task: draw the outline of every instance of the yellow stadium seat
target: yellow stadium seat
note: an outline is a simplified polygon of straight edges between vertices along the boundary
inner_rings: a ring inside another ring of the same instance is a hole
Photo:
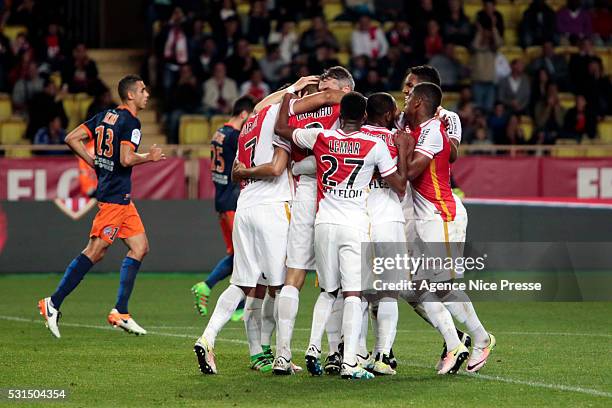
[[[323,5],[323,13],[327,21],[332,21],[343,12],[343,6],[342,4],[338,2],[339,3],[327,3]]]
[[[531,47],[527,47],[525,51],[526,63],[529,63],[542,55],[542,47],[540,46],[529,46]]]
[[[54,72],[50,75],[50,79],[57,87],[59,89],[61,88],[62,82],[61,73],[59,72]]]
[[[404,105],[405,97],[403,93],[404,92],[398,91],[391,91],[393,92],[389,92],[393,97],[395,100],[397,104],[400,109],[403,109]]]
[[[525,141],[530,141],[533,136],[533,123],[530,117],[524,116],[522,116],[520,126],[522,130],[524,135]]]
[[[554,148],[552,151],[553,156],[558,157],[577,157],[582,155],[580,149],[573,149],[569,147],[573,146],[577,146],[577,141],[570,139],[558,139],[555,144],[560,148]]]
[[[612,143],[612,117],[608,115],[603,121],[598,124],[598,127],[597,132],[600,139],[601,140],[606,143]]]
[[[559,98],[561,106],[565,109],[569,109],[575,106],[575,97],[572,93],[568,93],[564,92],[563,93],[559,93]]]
[[[348,67],[350,63],[350,60],[351,56],[349,52],[345,51],[341,51],[336,54],[341,66]]]
[[[12,118],[0,123],[0,144],[20,144],[22,141],[25,133],[26,127],[26,123],[23,119],[17,118]]]
[[[85,97],[87,98],[82,98],[76,99],[77,105],[78,103],[79,115],[82,121],[88,120],[87,116],[87,112],[89,108],[89,107],[92,103],[94,98],[90,96]]]
[[[477,14],[482,8],[482,4],[481,2],[477,2],[475,3],[468,3],[464,4],[464,11],[468,19],[472,22],[474,22]]]
[[[28,31],[27,27],[19,25],[11,25],[9,26],[5,26],[3,30],[3,34],[12,42],[17,36],[19,33],[23,33],[27,34],[29,32]]]
[[[73,129],[81,123],[82,121],[80,110],[79,101],[77,101],[74,95],[70,94],[65,97],[63,101],[63,106],[65,111],[68,118],[68,129]]]
[[[596,55],[600,57],[602,61],[604,69],[604,74],[609,75],[612,71],[612,55],[609,48],[605,47],[596,47],[595,50]]]
[[[263,45],[257,44],[253,44],[250,46],[251,50],[251,56],[252,56],[257,60],[259,60],[265,56],[265,48]]]
[[[211,133],[214,132],[221,127],[228,121],[230,117],[225,115],[215,115],[211,117],[210,121]]]
[[[502,3],[498,2],[496,6],[497,11],[502,15],[506,32],[509,29],[516,29],[518,26],[518,22],[520,21],[520,17],[518,16],[517,9],[514,4],[506,3]]]
[[[505,28],[504,33],[504,43],[508,46],[514,46],[518,45],[519,38],[518,37],[518,33],[516,29],[514,28]]]
[[[350,22],[333,22],[328,25],[330,29],[338,41],[341,48],[346,49],[350,49],[351,43],[351,38],[353,27]]]
[[[9,95],[7,94],[2,93],[1,95],[0,93],[0,120],[6,119],[10,117],[12,114],[12,105],[11,100]]]
[[[307,19],[303,19],[305,20],[301,20],[297,23],[296,30],[299,35],[300,35],[311,28],[311,21]]]
[[[470,62],[470,55],[469,51],[466,47],[458,45],[457,44],[454,48],[455,55],[457,59],[458,59],[460,63],[467,66]]]
[[[240,16],[248,16],[250,11],[250,3],[246,2],[247,3],[242,3],[237,5],[237,11]]]
[[[183,115],[180,120],[179,131],[179,144],[200,144],[207,143],[211,138],[209,122],[203,115]]]
[[[507,58],[509,63],[510,63],[515,59],[519,58],[525,60],[525,56],[522,48],[514,46],[504,46],[500,48],[500,52]]]
[[[460,97],[458,92],[446,92],[443,94],[442,105],[442,106],[447,107],[452,107],[456,106],[458,102]]]

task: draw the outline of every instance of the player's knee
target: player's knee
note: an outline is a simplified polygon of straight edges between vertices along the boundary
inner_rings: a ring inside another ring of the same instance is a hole
[[[88,245],[83,251],[82,254],[86,256],[93,264],[95,264],[102,260],[106,252],[106,248],[92,245]]]
[[[144,242],[136,245],[132,245],[130,249],[136,259],[142,260],[148,253],[149,251],[149,247],[148,242]]]

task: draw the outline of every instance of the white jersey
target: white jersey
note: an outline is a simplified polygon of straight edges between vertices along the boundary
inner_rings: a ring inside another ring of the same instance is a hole
[[[390,222],[405,222],[399,195],[381,178],[375,175],[370,184],[371,191],[366,202],[372,225],[378,225]],[[398,152],[394,142],[394,131],[381,127],[370,125],[363,125],[360,132],[370,136],[379,138],[384,141],[395,163],[397,163],[397,158]]]
[[[238,141],[238,152],[236,158],[248,168],[271,162],[273,158],[275,145],[290,152],[290,143],[274,135],[274,127],[280,104],[271,105],[252,115],[243,126]],[[241,189],[237,204],[237,210],[261,204],[288,201],[292,200],[292,182],[286,168],[280,176],[272,178],[242,180]]]
[[[340,130],[296,129],[293,134],[293,142],[300,147],[309,149],[313,151],[317,161],[317,212],[315,224],[340,224],[367,231],[369,227],[369,218],[366,205],[370,182],[376,166],[383,178],[397,171],[396,164],[392,158],[386,145],[381,139],[368,136],[360,132],[355,132],[347,134]]]

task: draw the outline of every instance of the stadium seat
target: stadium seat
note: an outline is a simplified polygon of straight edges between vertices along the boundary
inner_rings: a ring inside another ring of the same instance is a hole
[[[3,93],[1,94],[0,95],[0,120],[3,120],[9,118],[12,114],[12,105],[10,97],[8,94]]]
[[[576,157],[581,156],[581,149],[573,149],[568,147],[573,146],[577,146],[578,144],[576,140],[568,139],[558,139],[555,144],[561,148],[553,148],[552,153],[553,157]]]
[[[464,11],[468,19],[473,23],[475,20],[477,14],[482,8],[482,4],[481,2],[477,2],[475,3],[468,3],[464,4]]]
[[[63,102],[63,106],[65,111],[68,118],[68,129],[73,129],[80,124],[82,120],[80,110],[79,101],[76,100],[75,95],[69,94],[64,98]]]
[[[496,6],[497,11],[502,15],[504,23],[505,28],[504,33],[504,37],[508,29],[516,30],[519,21],[522,16],[518,16],[517,9],[514,4],[508,3],[503,3],[499,2]]]
[[[224,115],[215,115],[211,117],[210,121],[211,133],[215,131],[219,128],[223,126],[229,119],[231,117]]]
[[[5,26],[2,32],[11,42],[16,38],[19,33],[23,33],[27,34],[29,32],[28,31],[27,27],[19,25],[9,25]]]
[[[333,22],[328,25],[330,29],[338,41],[341,48],[346,50],[350,49],[351,41],[351,37],[353,29],[352,23],[348,22]]]
[[[297,34],[300,35],[304,32],[311,28],[311,21],[307,19],[303,19],[305,20],[301,20],[297,23],[296,30]]]
[[[238,3],[236,10],[237,8],[237,12],[240,17],[247,17],[249,14],[251,6],[249,2]]]
[[[330,3],[325,3],[323,6],[323,13],[327,22],[332,21],[343,12],[343,7],[342,3],[338,2],[328,2]]]
[[[516,29],[514,28],[505,28],[504,33],[504,43],[508,46],[514,46],[518,45],[519,41],[518,33]]]
[[[203,115],[183,115],[180,120],[179,131],[179,144],[203,144],[210,141],[211,135],[209,122]]]
[[[336,54],[339,61],[342,66],[348,67],[350,63],[350,60],[351,56],[349,52],[345,51],[341,51]]]
[[[470,62],[470,53],[468,49],[466,47],[458,45],[455,45],[454,49],[456,58],[458,59],[460,63],[467,66]]]
[[[74,97],[78,107],[80,122],[87,120],[87,112],[89,107],[92,103],[94,98],[86,94],[78,94]]]
[[[404,105],[405,97],[402,91],[393,91],[393,92],[389,92],[394,98],[397,104],[400,109],[403,109]]]
[[[0,124],[0,144],[21,144],[25,133],[26,127],[26,123],[23,119],[14,117],[5,121]]]
[[[542,47],[540,46],[531,46],[526,48],[525,53],[526,62],[527,64],[534,60],[542,55]]]
[[[460,97],[458,92],[444,92],[442,102],[442,106],[446,107],[447,108],[454,108],[457,104],[459,100],[459,96]]]
[[[500,48],[500,52],[506,57],[509,63],[511,63],[513,59],[519,58],[525,60],[525,55],[522,48],[514,46],[504,46]]]
[[[595,50],[596,55],[600,57],[602,61],[604,69],[604,74],[609,75],[612,71],[612,63],[611,59],[612,59],[611,53],[609,48],[605,47],[596,47]]]
[[[265,48],[263,45],[259,44],[251,44],[250,49],[251,47],[251,54],[255,59],[259,60],[265,56]]]
[[[575,97],[572,93],[562,92],[563,93],[559,93],[559,98],[561,106],[565,109],[569,109],[575,106]]]
[[[599,137],[602,142],[608,143],[612,143],[612,116],[607,116],[603,121],[598,124],[597,132]]]
[[[521,119],[520,126],[522,130],[524,135],[525,141],[530,141],[533,136],[533,123],[531,118],[527,116],[521,116]]]

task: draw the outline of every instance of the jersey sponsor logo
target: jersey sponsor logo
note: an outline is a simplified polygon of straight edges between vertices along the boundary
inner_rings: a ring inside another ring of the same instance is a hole
[[[107,112],[103,120],[103,122],[110,125],[114,125],[117,121],[119,117],[120,116],[116,113],[110,112],[111,111]]]
[[[112,160],[97,156],[94,160],[94,164],[95,166],[113,173],[114,167],[114,163]]]
[[[430,130],[429,128],[425,128],[421,130],[417,144],[419,146],[423,145],[425,143],[425,139],[428,134]]]
[[[131,134],[131,142],[137,145],[139,145],[141,138],[141,131],[138,129],[134,129]]]

